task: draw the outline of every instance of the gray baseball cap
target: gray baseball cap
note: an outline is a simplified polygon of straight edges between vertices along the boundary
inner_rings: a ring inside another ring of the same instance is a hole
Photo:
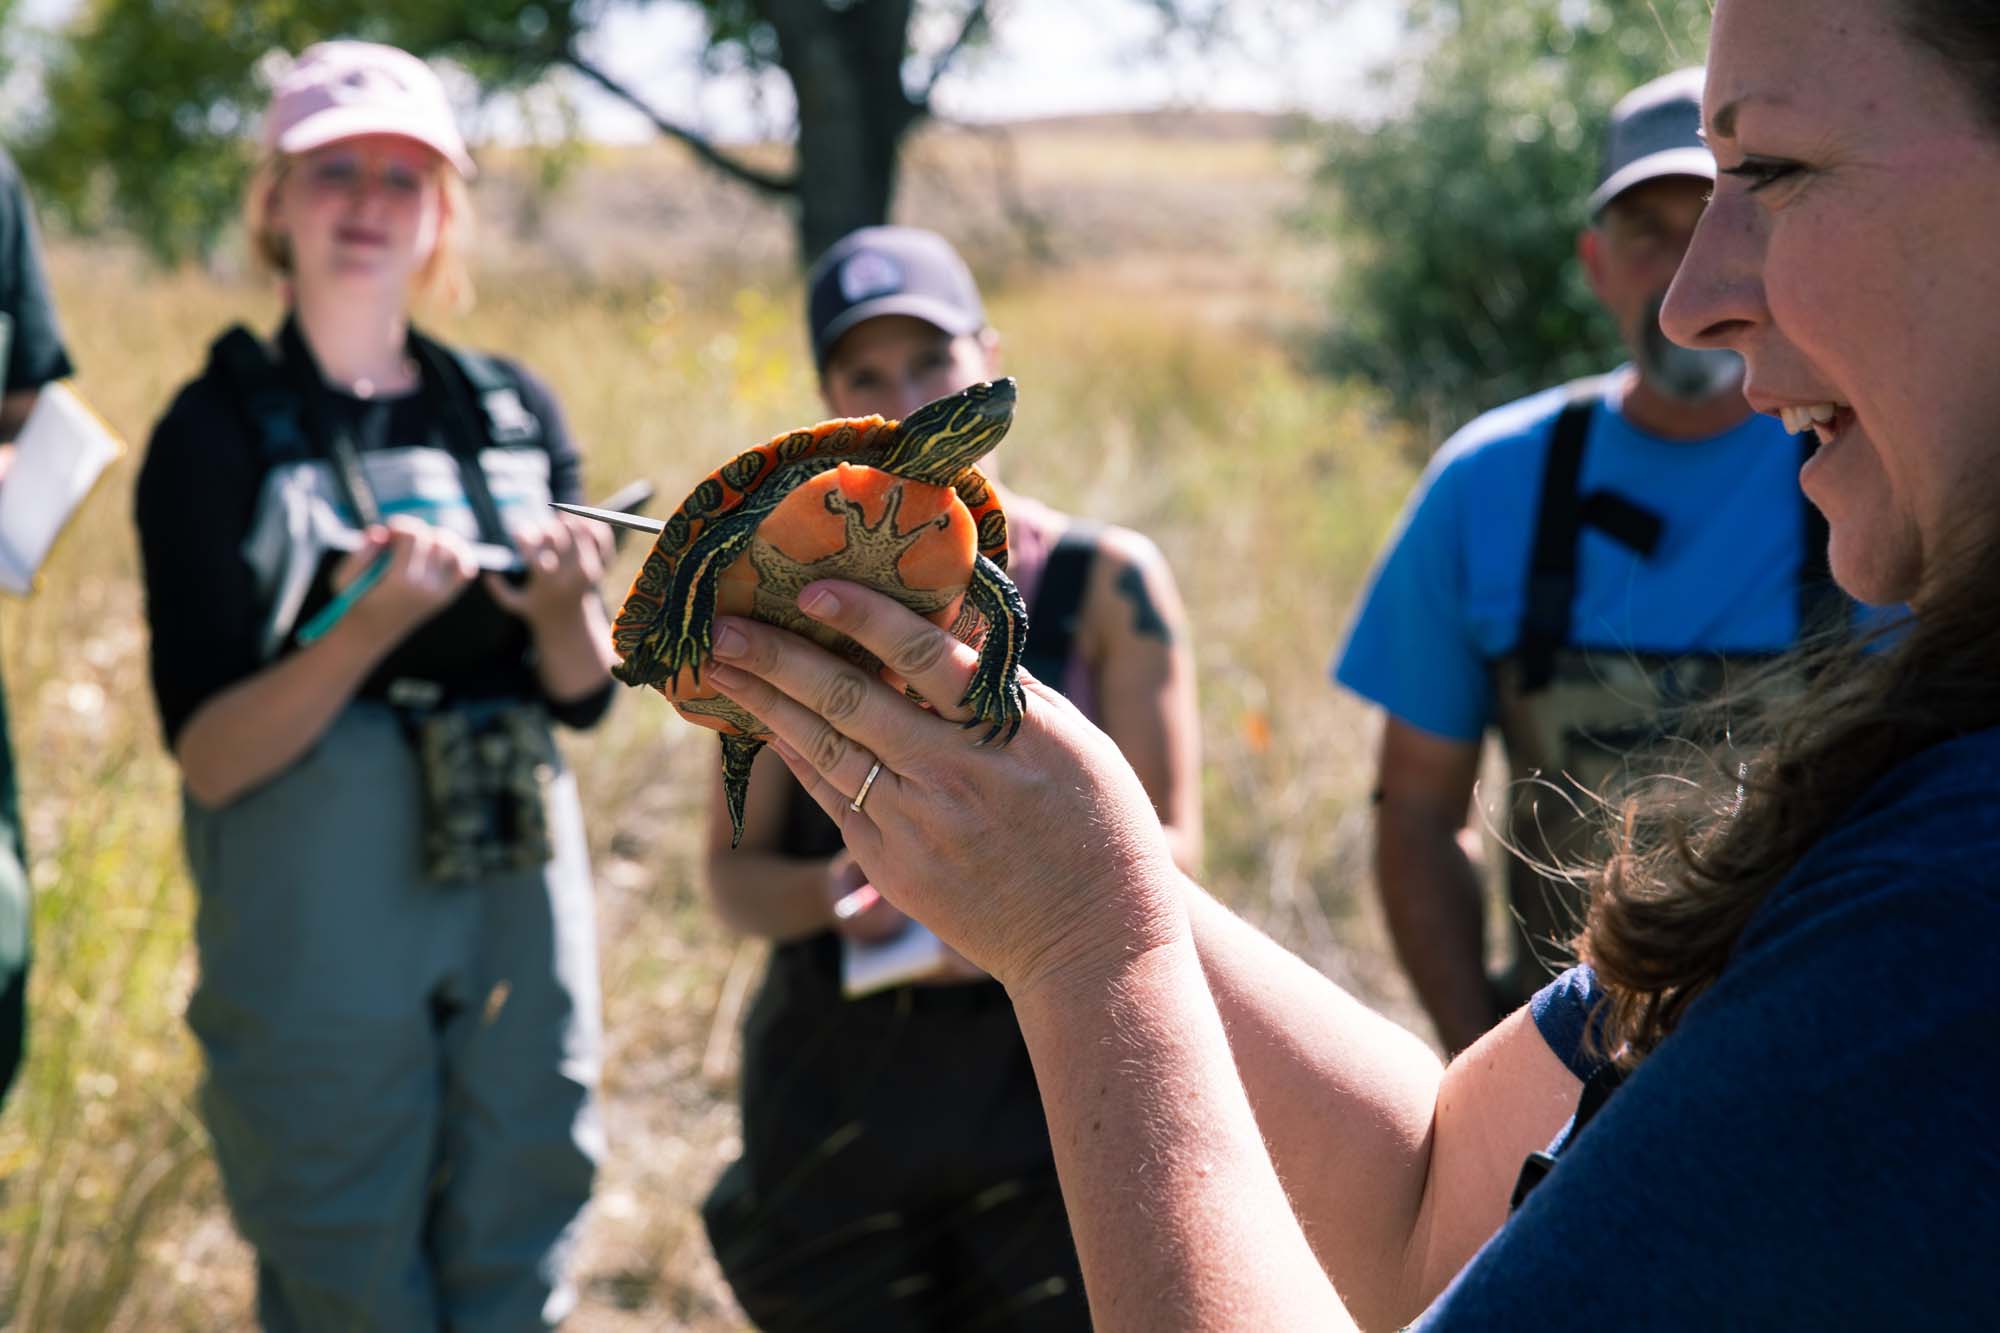
[[[1679,70],[1647,83],[1620,100],[1611,113],[1599,183],[1589,198],[1589,213],[1595,218],[1613,198],[1641,183],[1668,176],[1688,176],[1713,180],[1717,172],[1712,153],[1700,136],[1700,105],[1706,71],[1699,67]]]
[[[882,315],[899,314],[919,318],[955,337],[980,332],[987,324],[977,286],[966,264],[949,242],[933,231],[901,226],[874,226],[854,230],[827,249],[808,274],[808,319],[816,362],[822,370],[837,339],[861,322]]]

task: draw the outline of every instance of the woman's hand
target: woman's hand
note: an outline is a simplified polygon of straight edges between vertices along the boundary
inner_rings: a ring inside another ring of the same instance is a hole
[[[363,545],[340,560],[330,577],[336,593],[365,575],[381,559],[387,558],[386,568],[343,619],[365,628],[374,642],[394,644],[455,599],[478,571],[468,543],[457,533],[399,514],[365,531]]]
[[[492,573],[485,580],[488,591],[499,606],[527,622],[538,638],[566,633],[587,623],[586,601],[593,603],[611,551],[610,529],[604,524],[557,512],[542,520],[515,525],[512,534],[525,566],[526,580],[517,586]]]
[[[604,524],[557,512],[540,521],[521,524],[512,531],[527,572],[519,586],[489,573],[484,583],[496,604],[526,622],[535,642],[537,674],[549,699],[566,702],[580,700],[606,688],[614,658],[605,611],[597,590],[611,551],[610,529]]]
[[[978,659],[973,650],[884,596],[848,583],[818,583],[802,591],[800,608],[866,646],[927,699],[955,701],[928,712],[869,674],[798,637],[761,623],[729,616],[716,621],[714,684],[772,726],[777,753],[836,824],[870,883],[975,963],[1017,992],[1117,970],[1135,954],[1184,935],[1187,925],[1179,884],[1156,813],[1116,748],[1058,694],[1028,679],[1029,710],[1018,735],[1008,746],[979,746],[960,706]],[[880,765],[858,810],[853,801],[879,758]]]

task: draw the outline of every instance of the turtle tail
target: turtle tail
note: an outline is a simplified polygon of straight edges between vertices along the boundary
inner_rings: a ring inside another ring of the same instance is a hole
[[[1025,694],[1019,679],[1018,667],[1029,624],[1025,604],[1016,587],[992,560],[983,555],[976,557],[967,597],[986,622],[987,631],[974,676],[961,705],[973,709],[973,717],[963,724],[968,728],[984,725],[989,729],[979,742],[983,745],[998,738],[1002,746],[1014,738],[1025,712]]]
[[[732,850],[739,845],[743,834],[746,801],[752,766],[756,754],[765,744],[763,739],[723,733],[720,737],[722,753],[725,802],[732,826]]]

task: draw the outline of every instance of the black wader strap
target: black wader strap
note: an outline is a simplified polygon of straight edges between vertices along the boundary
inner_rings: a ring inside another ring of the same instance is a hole
[[[1569,400],[1555,419],[1545,465],[1517,651],[1521,664],[1521,690],[1531,694],[1546,688],[1553,678],[1556,654],[1569,644],[1577,574],[1578,545],[1584,526],[1594,527],[1644,558],[1652,557],[1663,535],[1664,521],[1656,512],[1605,489],[1580,495],[1581,468],[1593,413],[1605,381],[1594,378],[1575,382],[1568,387]]]
[[[1551,435],[1543,477],[1517,651],[1522,665],[1521,686],[1525,693],[1546,689],[1552,679],[1555,655],[1569,640],[1576,575],[1576,552],[1582,524],[1579,484],[1584,451],[1600,383],[1594,379],[1570,385],[1568,401],[1557,417]]]
[[[1099,548],[1101,525],[1079,522],[1069,525],[1051,549],[1029,615],[1029,630],[1020,661],[1036,678],[1059,690],[1066,666],[1072,655],[1080,621],[1080,610]]]
[[[483,542],[512,549],[513,542],[486,482],[479,455],[492,440],[491,419],[473,396],[476,384],[466,369],[468,363],[485,359],[447,351],[442,345],[413,332],[410,341],[412,354],[418,359],[427,391],[435,391],[453,454],[459,466],[462,485],[476,518]],[[531,429],[531,438],[539,438],[539,428]]]
[[[226,330],[210,347],[211,361],[231,386],[234,397],[244,410],[266,467],[305,460],[314,453],[302,419],[298,395],[263,341],[240,323]]]
[[[365,528],[381,523],[380,510],[360,462],[360,452],[345,430],[330,430],[320,410],[321,373],[294,320],[288,319],[278,335],[284,371],[289,377],[295,401],[299,404],[309,437],[317,441],[329,461],[335,485],[360,526]],[[383,403],[368,414],[365,424],[369,447],[380,447],[387,430],[388,407]]]
[[[1565,1149],[1572,1145],[1590,1121],[1596,1116],[1623,1081],[1624,1073],[1616,1064],[1606,1064],[1585,1082],[1573,1120],[1564,1142]],[[1509,1212],[1517,1211],[1527,1196],[1549,1173],[1555,1163],[1555,1157],[1545,1151],[1528,1154],[1524,1161],[1510,1199]]]

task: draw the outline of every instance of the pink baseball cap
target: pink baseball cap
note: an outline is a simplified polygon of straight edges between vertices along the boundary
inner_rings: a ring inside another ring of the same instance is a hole
[[[371,42],[341,40],[318,43],[302,52],[277,82],[263,123],[264,148],[287,154],[303,153],[345,139],[380,134],[401,136],[430,147],[453,165],[464,178],[473,177],[475,169],[459,131],[441,81],[424,61],[398,48]]]

